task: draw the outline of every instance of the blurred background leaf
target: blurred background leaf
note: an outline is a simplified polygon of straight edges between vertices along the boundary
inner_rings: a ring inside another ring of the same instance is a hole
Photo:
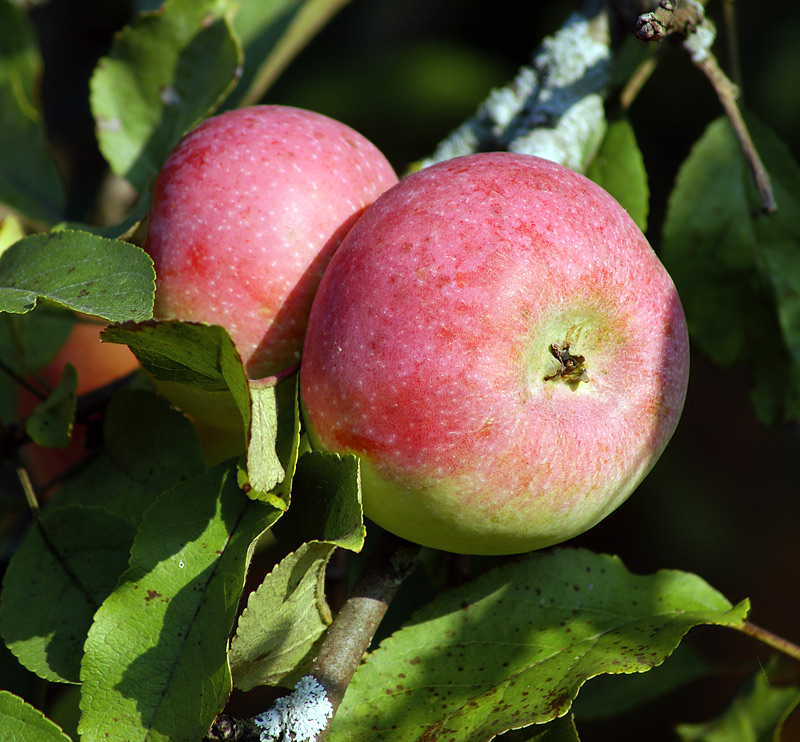
[[[62,184],[54,160],[48,151],[42,117],[39,108],[37,86],[42,64],[34,31],[24,13],[9,0],[0,0],[0,118],[0,129],[3,133],[3,145],[0,149],[0,201],[18,211],[36,222],[50,224],[63,218],[65,199]]]
[[[160,169],[169,152],[182,135],[213,111],[236,83],[241,62],[241,49],[230,28],[229,18],[233,4],[227,0],[168,0],[160,10],[140,15],[134,24],[124,30],[116,37],[109,55],[100,61],[91,81],[91,100],[101,150],[115,173],[123,176],[139,191],[145,190]]]

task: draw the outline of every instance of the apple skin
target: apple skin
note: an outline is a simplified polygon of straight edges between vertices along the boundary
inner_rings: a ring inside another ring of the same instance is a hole
[[[678,423],[686,393],[689,359],[685,318],[673,283],[635,223],[610,195],[583,176],[554,163],[528,155],[489,153],[456,158],[410,175],[376,201],[353,228],[330,263],[312,306],[300,374],[302,409],[313,447],[361,457],[364,514],[387,530],[422,545],[459,553],[508,554],[538,549],[567,540],[594,526],[625,500],[657,461]],[[582,355],[584,363],[567,370]]]
[[[155,317],[213,323],[226,327],[251,379],[263,378],[298,362],[312,299],[329,259],[366,206],[398,180],[390,164],[373,144],[348,126],[319,114],[286,106],[262,105],[234,110],[212,117],[187,134],[171,152],[155,183],[148,233],[144,247],[154,261],[156,276]],[[236,408],[226,394],[198,394],[210,408],[204,418],[215,423],[222,408],[237,417]],[[192,408],[193,389],[180,406]]]

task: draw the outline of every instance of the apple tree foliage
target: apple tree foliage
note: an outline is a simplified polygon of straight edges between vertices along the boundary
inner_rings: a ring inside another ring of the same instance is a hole
[[[125,4],[127,14],[94,68],[87,94],[99,148],[111,177],[126,181],[133,196],[117,219],[76,221],[68,209],[69,183],[50,140],[39,96],[43,44],[27,3],[0,0],[0,413],[3,429],[2,530],[3,585],[0,597],[0,738],[11,740],[201,740],[221,712],[251,718],[323,665],[316,656],[358,568],[372,559],[376,536],[361,515],[358,459],[308,451],[299,420],[295,376],[270,383],[249,381],[230,339],[222,327],[152,320],[154,272],[139,244],[152,180],[178,137],[212,113],[257,101],[319,28],[344,4],[341,0],[184,0]],[[694,680],[724,670],[681,642],[694,626],[711,625],[744,630],[799,660],[797,647],[748,623],[748,600],[733,603],[696,574],[668,569],[633,575],[619,558],[568,545],[518,558],[476,560],[459,579],[442,578],[453,558],[423,549],[414,577],[416,587],[386,619],[354,675],[327,733],[330,740],[514,740],[578,740],[582,723],[619,717]],[[788,148],[765,124],[748,114],[745,120],[772,181],[778,211],[764,216],[741,147],[725,116],[710,122],[680,167],[665,208],[662,233],[650,237],[679,287],[695,348],[723,369],[751,369],[751,403],[765,425],[800,420],[800,172]],[[630,45],[612,49],[620,61],[576,91],[578,103],[600,94],[581,150],[587,174],[611,192],[646,230],[650,210],[647,172],[633,127],[611,102],[610,91],[632,71]],[[776,736],[800,699],[800,676],[774,659],[757,669],[716,718],[675,728],[683,740],[756,740]],[[76,369],[66,366],[57,385],[45,390],[37,376],[65,340],[78,315],[107,324],[102,340],[130,346],[144,369],[89,400],[76,397]],[[243,419],[246,454],[209,465],[194,425],[153,391],[152,378],[231,393]],[[94,439],[84,459],[46,492],[36,493],[25,476],[24,448],[63,448],[90,412]],[[41,403],[21,419],[15,401],[19,385],[37,388]],[[533,117],[514,142],[543,125]],[[548,64],[532,66],[543,87]],[[257,738],[251,726],[236,739]]]

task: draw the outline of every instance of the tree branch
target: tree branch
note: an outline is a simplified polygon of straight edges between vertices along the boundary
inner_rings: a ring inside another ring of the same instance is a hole
[[[294,692],[279,699],[272,708],[247,721],[223,715],[217,718],[206,738],[213,742],[276,742],[287,738],[301,742],[322,742],[326,739],[330,723],[344,696],[346,689],[369,647],[376,631],[399,587],[416,566],[420,547],[383,531],[369,561],[347,600],[324,636],[309,673],[298,683]]]
[[[605,134],[604,100],[611,80],[612,54],[608,3],[598,0],[585,0],[556,33],[544,40],[529,64],[521,68],[516,77],[507,85],[492,91],[473,117],[464,122],[441,142],[432,156],[417,164],[420,168],[461,155],[498,150],[539,155],[579,171],[585,170]]]
[[[763,213],[773,213],[777,209],[769,176],[753,143],[736,100],[739,94],[738,89],[724,73],[711,49],[716,36],[716,29],[705,13],[703,5],[695,0],[662,0],[658,8],[639,17],[636,23],[636,36],[643,41],[660,41],[671,35],[676,34],[683,37],[682,45],[689,54],[692,61],[705,75],[714,89],[733,128],[750,168],[761,198]]]
[[[327,631],[312,666],[312,674],[325,688],[335,713],[356,670],[369,646],[376,631],[389,605],[403,581],[415,568],[420,547],[390,534],[384,531],[367,566],[335,620]],[[321,742],[328,735],[325,731],[317,740]]]

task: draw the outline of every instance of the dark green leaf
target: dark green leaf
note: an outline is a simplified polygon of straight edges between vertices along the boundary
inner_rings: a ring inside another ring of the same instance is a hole
[[[50,224],[62,218],[64,203],[63,188],[54,162],[46,146],[44,127],[35,100],[36,87],[41,73],[41,63],[33,30],[22,11],[7,0],[1,0],[0,5],[0,129],[3,134],[3,146],[0,150],[0,201],[39,222]]]
[[[800,418],[800,333],[797,329],[800,301],[800,208],[797,194],[800,188],[800,171],[785,146],[751,116],[747,121],[757,147],[772,178],[778,204],[777,214],[763,216],[753,181],[726,117],[712,123],[693,149],[679,173],[669,204],[664,228],[662,257],[677,285],[684,306],[691,336],[713,360],[722,365],[743,365],[751,371],[754,386],[752,395],[758,414],[765,423]]]
[[[329,454],[311,450],[303,454],[298,460],[292,488],[292,507],[275,529],[276,536],[287,549],[294,549],[307,542],[316,541],[333,543],[353,551],[360,551],[366,533],[361,509],[360,468],[358,458],[352,455]]]
[[[158,493],[151,488],[133,479],[114,465],[107,451],[101,451],[98,455],[74,472],[62,483],[51,502],[51,506],[80,505],[101,507],[109,512],[122,518],[135,527],[139,524],[144,512],[154,501]]]
[[[75,314],[59,308],[40,304],[32,311],[25,314],[0,313],[0,360],[18,374],[26,376],[48,364],[68,337],[75,323]]]
[[[708,723],[679,725],[676,730],[682,742],[773,742],[781,738],[781,730],[784,722],[789,715],[800,703],[800,686],[775,684],[772,678],[775,662],[770,662],[765,668],[761,668],[736,694],[719,717]]]
[[[633,129],[627,119],[620,118],[611,122],[598,152],[587,170],[586,175],[610,193],[628,212],[642,231],[646,232],[649,204],[649,192],[647,175],[641,153],[638,147]]]
[[[80,729],[84,742],[105,740],[163,742],[197,742],[226,701],[232,685],[227,659],[227,640],[235,618],[253,541],[280,516],[280,511],[245,497],[236,485],[234,468],[222,463],[202,476],[180,484],[163,494],[146,514],[132,547],[129,568],[97,613],[85,646],[86,653],[81,668],[82,691]]]
[[[304,664],[311,660],[314,644],[332,620],[325,596],[325,569],[336,546],[359,552],[363,544],[364,531],[360,508],[358,459],[314,452],[306,454],[299,459],[294,481],[292,505],[282,520],[290,523],[281,532],[293,540],[306,538],[305,542],[283,559],[250,596],[231,644],[230,662],[236,686],[248,690],[258,685],[284,685],[290,688],[302,673]]]
[[[666,570],[647,576],[636,576],[627,571],[619,559],[580,550],[557,550],[535,554],[494,570],[434,600],[377,649],[357,671],[332,725],[331,742],[361,738],[399,742],[440,734],[450,740],[484,741],[506,730],[548,721],[566,713],[583,682],[599,674],[643,672],[664,661],[689,629],[700,624],[736,625],[745,618],[747,602],[735,607],[696,575]]]
[[[29,236],[13,245],[0,256],[0,311],[22,313],[31,311],[40,299],[80,312],[113,321],[149,318],[152,314],[155,277],[152,262],[143,250],[131,244],[106,239],[83,232],[61,231]]]
[[[100,338],[105,342],[127,344],[142,365],[155,379],[166,382],[174,382],[207,391],[226,391],[233,388],[237,394],[247,396],[247,382],[241,361],[226,331],[221,326],[171,320],[163,321],[154,320],[140,323],[129,322],[108,327],[103,330]]]
[[[75,415],[76,404],[77,372],[72,364],[66,364],[56,388],[45,401],[36,407],[26,422],[26,431],[32,441],[41,446],[62,448],[68,445],[71,439],[71,433]]]
[[[96,123],[101,150],[115,173],[122,175],[139,191],[145,190],[180,137],[210,113],[234,86],[241,63],[241,53],[226,18],[234,6],[229,0],[167,0],[159,11],[142,14],[135,24],[118,35],[108,56],[101,60],[91,80],[91,104]]]
[[[167,320],[123,324],[106,328],[101,335],[104,341],[127,344],[143,366],[157,381],[158,388],[174,403],[189,414],[230,429],[232,423],[243,424],[247,438],[247,474],[242,476],[241,482],[252,495],[284,510],[288,503],[270,491],[284,479],[284,472],[276,451],[277,419],[276,388],[248,380],[241,359],[225,329],[216,325]]]
[[[71,742],[70,738],[53,722],[45,717],[42,713],[17,696],[4,690],[0,690],[0,737],[7,742]]]
[[[104,424],[104,437],[108,454],[116,467],[131,479],[159,493],[180,481],[201,474],[206,468],[199,440],[191,423],[184,415],[170,407],[164,399],[144,390],[125,390],[116,395],[108,406]]]
[[[533,725],[501,737],[501,742],[580,742],[573,717],[569,714],[553,721],[542,724]]]
[[[78,683],[83,644],[95,611],[114,587],[119,576],[126,567],[134,530],[130,524],[100,508],[87,508],[75,505],[51,510],[42,517],[42,531],[34,524],[11,561],[5,576],[0,604],[0,626],[5,642],[24,666],[46,680]]]

